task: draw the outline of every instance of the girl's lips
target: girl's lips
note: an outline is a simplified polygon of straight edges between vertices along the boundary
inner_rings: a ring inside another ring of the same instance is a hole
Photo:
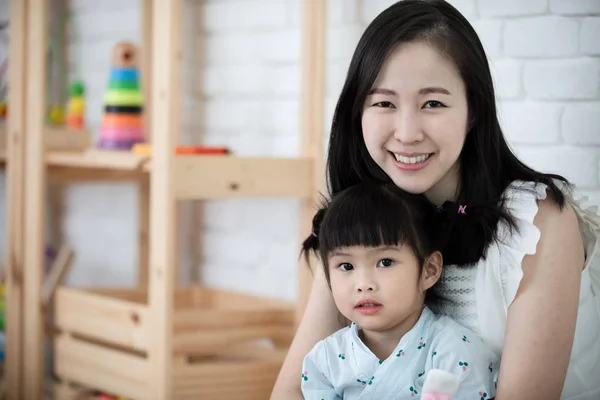
[[[356,303],[355,308],[357,311],[364,315],[372,315],[376,313],[382,308],[381,304],[373,300],[369,299],[363,299]]]
[[[380,311],[382,307],[382,305],[376,304],[371,304],[373,305],[368,305],[356,306],[355,309],[360,313],[364,315],[373,315]]]

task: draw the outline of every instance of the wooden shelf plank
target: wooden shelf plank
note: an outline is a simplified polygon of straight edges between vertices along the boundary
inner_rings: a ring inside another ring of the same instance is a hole
[[[225,197],[305,197],[310,195],[311,188],[310,184],[312,165],[311,159],[295,158],[248,158],[232,156],[214,156],[183,155],[175,157],[174,167],[175,193],[177,199],[211,199]],[[152,165],[151,158],[147,156],[125,151],[110,151],[90,149],[82,152],[48,152],[46,156],[47,163],[55,172],[59,172],[62,179],[68,181],[70,175],[74,180],[83,181],[88,175],[90,180],[106,179],[111,180],[119,178],[118,172],[132,172],[136,174],[123,175],[124,179],[133,179],[151,171]]]
[[[311,195],[312,160],[308,158],[284,158],[220,156],[182,155],[175,156],[174,165],[175,195],[177,199],[211,199],[227,197],[307,197]],[[129,180],[141,179],[142,174],[149,173],[152,167],[151,157],[127,151],[110,151],[91,148],[82,152],[50,151],[46,153],[46,162],[50,169],[50,176],[64,181]]]
[[[82,152],[55,152],[57,151],[48,152],[46,156],[46,161],[49,166],[80,168],[91,169],[122,170],[128,171],[141,170],[144,163],[149,160],[147,156],[125,151],[114,151],[100,150],[91,148]]]
[[[175,195],[177,199],[208,199],[226,197],[305,197],[309,195],[311,189],[310,182],[312,161],[308,159],[292,158],[241,158],[233,156],[177,156],[174,163]]]

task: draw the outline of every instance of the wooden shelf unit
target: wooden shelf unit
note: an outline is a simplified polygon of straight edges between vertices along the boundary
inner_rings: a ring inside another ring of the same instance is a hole
[[[49,152],[53,151],[72,152],[79,152],[89,148],[91,144],[91,135],[88,129],[83,129],[73,130],[63,127],[53,127],[45,126],[43,135],[45,150]],[[6,161],[7,148],[6,123],[1,121],[0,126],[0,165],[4,165]]]
[[[61,380],[54,393],[57,399],[78,398],[68,387],[72,384],[134,399],[263,399],[268,398],[310,289],[310,274],[303,264],[299,270],[299,300],[295,304],[197,285],[181,286],[176,283],[176,203],[181,200],[241,197],[293,197],[302,199],[300,239],[309,234],[315,199],[322,185],[325,2],[304,0],[302,122],[302,156],[298,158],[247,158],[232,156],[178,156],[173,150],[177,145],[181,50],[181,0],[143,0],[142,49],[146,123],[153,148],[152,158],[132,153],[85,149],[81,151],[60,151],[46,146],[44,125],[45,93],[44,56],[48,2],[44,0],[10,0],[12,34],[27,38],[16,48],[11,42],[11,70],[23,71],[11,73],[11,112],[8,129],[9,174],[9,212],[8,303],[14,307],[9,320],[8,340],[13,350],[7,357],[7,367],[12,373],[7,390],[10,398],[39,399],[44,387],[43,355],[44,311],[40,304],[42,280],[45,209],[43,199],[48,181],[131,180],[140,184],[139,287],[126,289],[57,287],[53,304],[55,331],[53,335],[55,372]]]

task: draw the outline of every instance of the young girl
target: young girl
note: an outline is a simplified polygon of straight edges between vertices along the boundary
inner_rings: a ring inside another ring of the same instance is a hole
[[[351,324],[318,343],[305,357],[301,379],[304,399],[400,399],[421,398],[425,380],[431,370],[443,370],[454,374],[459,384],[455,399],[489,399],[494,397],[498,360],[494,353],[484,345],[474,333],[445,316],[439,317],[424,305],[427,291],[436,284],[442,271],[442,254],[435,250],[436,233],[435,208],[423,196],[408,194],[393,184],[360,183],[336,195],[330,203],[319,211],[313,222],[314,232],[304,243],[304,251],[316,250],[323,263],[323,270],[338,310]],[[457,218],[469,218],[460,213]]]
[[[587,209],[564,178],[536,171],[523,164],[509,148],[498,121],[493,83],[485,51],[473,27],[454,7],[442,0],[403,0],[383,11],[366,29],[356,48],[334,113],[327,163],[329,195],[333,196],[362,181],[373,180],[393,183],[408,192],[422,194],[437,205],[449,201],[462,206],[467,215],[482,204],[493,205],[495,210],[472,222],[449,221],[443,231],[447,239],[442,251],[445,263],[444,274],[435,292],[442,299],[435,311],[449,316],[476,332],[501,360],[496,400],[544,399],[595,400],[600,398],[600,254],[600,217],[591,209]],[[304,314],[273,391],[273,400],[302,398],[299,380],[303,358],[316,343],[341,328],[331,294],[322,273],[317,272]]]

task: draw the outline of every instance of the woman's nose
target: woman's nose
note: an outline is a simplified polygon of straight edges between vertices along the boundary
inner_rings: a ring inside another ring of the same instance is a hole
[[[424,136],[418,119],[415,115],[407,111],[398,111],[394,126],[394,138],[400,141],[400,142],[408,144],[422,141]]]

